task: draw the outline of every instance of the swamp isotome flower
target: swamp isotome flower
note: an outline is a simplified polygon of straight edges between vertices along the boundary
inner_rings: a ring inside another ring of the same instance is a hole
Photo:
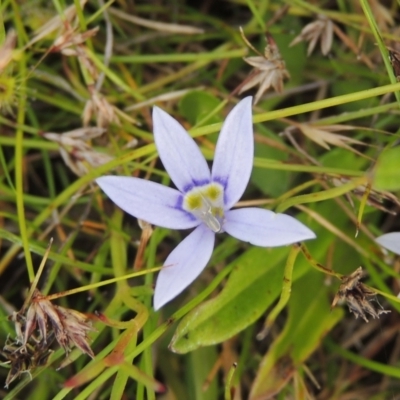
[[[142,179],[130,177],[104,176],[95,180],[105,193],[121,208],[128,213],[149,223],[171,229],[183,229],[196,228],[169,254],[157,279],[154,298],[154,308],[157,310],[184,290],[204,269],[212,254],[216,233],[226,232],[236,238],[259,246],[272,247],[285,245],[316,237],[313,232],[295,219],[289,216],[258,208],[231,209],[243,194],[249,180],[252,168],[254,142],[252,126],[251,97],[246,97],[230,113],[224,123],[217,144],[211,173],[206,161],[195,142],[175,119],[157,107],[153,111],[154,139],[161,160],[177,189],[171,188]]]
[[[400,232],[391,232],[380,236],[374,240],[378,243],[378,244],[387,249],[393,252],[398,255],[400,255]]]

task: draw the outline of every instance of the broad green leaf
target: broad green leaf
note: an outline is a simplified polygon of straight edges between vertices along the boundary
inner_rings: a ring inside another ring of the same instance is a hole
[[[396,147],[387,150],[381,153],[378,159],[376,166],[374,177],[374,181],[373,188],[380,190],[385,190],[394,191],[400,189],[400,147]]]
[[[330,167],[336,167],[340,166],[340,168],[353,169],[358,171],[366,169],[370,163],[368,159],[360,157],[352,152],[339,148],[332,148],[329,152],[325,152],[318,160],[325,166]]]
[[[282,287],[283,272],[288,252],[288,248],[269,249],[253,247],[233,262],[235,267],[221,293],[214,298],[201,304],[186,316],[182,320],[178,326],[170,345],[171,350],[178,353],[185,353],[193,350],[201,346],[216,344],[228,339],[244,329],[258,319],[280,294]],[[331,235],[317,233],[318,238],[318,244],[310,242],[310,246],[313,250],[313,256],[322,258],[332,241]],[[294,267],[293,280],[297,279],[308,270],[309,266],[304,257],[299,256]]]
[[[330,300],[327,294],[328,288],[323,284],[324,276],[314,271],[310,271],[296,282],[293,286],[292,294],[289,304],[289,315],[283,331],[272,344],[262,361],[251,391],[250,400],[267,399],[280,392],[297,368],[318,348],[322,339],[342,317],[343,310],[339,308],[330,311]]]
[[[265,310],[276,298],[280,292],[285,260],[288,250],[284,248],[271,250],[255,247],[249,250],[236,260],[234,262],[237,266],[232,273],[226,285],[220,294],[213,299],[203,303],[186,316],[178,326],[170,345],[171,350],[178,353],[186,353],[202,346],[218,343],[232,336],[246,327],[260,317]]]
[[[181,100],[179,104],[179,108],[180,112],[185,119],[193,125],[200,121],[204,118],[210,113],[220,104],[220,100],[214,96],[206,92],[200,91],[192,91],[185,95]],[[214,116],[208,120],[207,123],[208,124],[220,122],[221,120],[218,116]]]

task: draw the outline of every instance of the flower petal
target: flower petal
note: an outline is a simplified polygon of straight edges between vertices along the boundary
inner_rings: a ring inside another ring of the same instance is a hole
[[[254,143],[252,123],[252,97],[246,97],[236,105],[227,117],[224,123],[217,143],[212,170],[212,180],[220,182],[223,186],[225,190],[225,206],[227,210],[238,201],[242,195],[248,183],[253,165],[254,149]]]
[[[190,136],[182,126],[172,117],[164,111],[157,107],[153,108],[153,121],[154,137],[161,161],[176,186],[180,191],[185,193],[194,186],[206,184],[210,182],[210,171],[206,161],[195,141]]]
[[[274,247],[290,244],[317,237],[310,229],[294,218],[285,214],[277,214],[271,211],[258,208],[244,208],[229,211],[225,213],[225,221],[223,227],[224,230],[235,238],[248,242],[254,245],[265,247]]]
[[[392,232],[383,235],[375,239],[376,242],[383,247],[395,253],[396,254],[400,255],[400,232]]]
[[[157,279],[154,297],[154,308],[157,310],[182,292],[186,287],[192,283],[205,267],[211,256],[214,246],[215,234],[203,224],[199,226],[174,249],[167,258],[164,264],[164,268],[160,272]]]
[[[182,202],[182,194],[177,190],[152,182],[138,178],[115,176],[104,176],[96,179],[97,183],[112,201],[129,214],[137,218],[142,219],[152,224],[171,229],[186,229],[196,227],[200,222],[194,216],[181,208]]]

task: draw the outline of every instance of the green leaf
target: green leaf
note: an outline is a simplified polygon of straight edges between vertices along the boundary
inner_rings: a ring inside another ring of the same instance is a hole
[[[361,157],[357,155],[352,152],[339,148],[332,148],[331,150],[323,154],[319,159],[324,166],[331,167],[337,167],[350,169],[357,170],[362,170],[368,168],[369,160]]]
[[[206,92],[200,91],[192,91],[185,95],[181,100],[179,104],[179,110],[182,115],[190,124],[194,125],[200,121],[213,111],[220,103],[220,100],[214,96]],[[221,122],[221,119],[216,116],[212,116],[207,122],[207,124]]]
[[[385,190],[394,191],[400,189],[400,147],[394,147],[396,148],[391,148],[381,153],[377,161],[374,178],[374,182],[373,187],[379,190]]]
[[[212,299],[201,304],[184,317],[178,326],[170,345],[171,350],[178,353],[186,353],[200,347],[223,342],[238,333],[257,320],[281,293],[284,267],[289,250],[287,247],[271,249],[253,247],[233,262],[235,267],[221,293]],[[332,236],[321,231],[318,242],[314,244],[310,242],[310,248],[314,257],[321,259],[332,242]],[[303,257],[299,257],[294,267],[293,282],[309,269],[309,265]]]
[[[233,262],[238,266],[232,272],[226,285],[220,294],[213,299],[203,303],[182,319],[169,346],[171,350],[178,353],[186,353],[201,346],[219,343],[239,332],[260,317],[265,310],[276,298],[279,294],[281,289],[284,263],[288,250],[284,248],[271,250],[255,247],[249,250]]]

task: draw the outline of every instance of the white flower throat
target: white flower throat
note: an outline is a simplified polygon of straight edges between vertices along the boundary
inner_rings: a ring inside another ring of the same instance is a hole
[[[224,215],[224,188],[218,183],[214,182],[203,186],[195,187],[186,193],[183,200],[183,208],[198,218],[215,233],[221,232]]]

